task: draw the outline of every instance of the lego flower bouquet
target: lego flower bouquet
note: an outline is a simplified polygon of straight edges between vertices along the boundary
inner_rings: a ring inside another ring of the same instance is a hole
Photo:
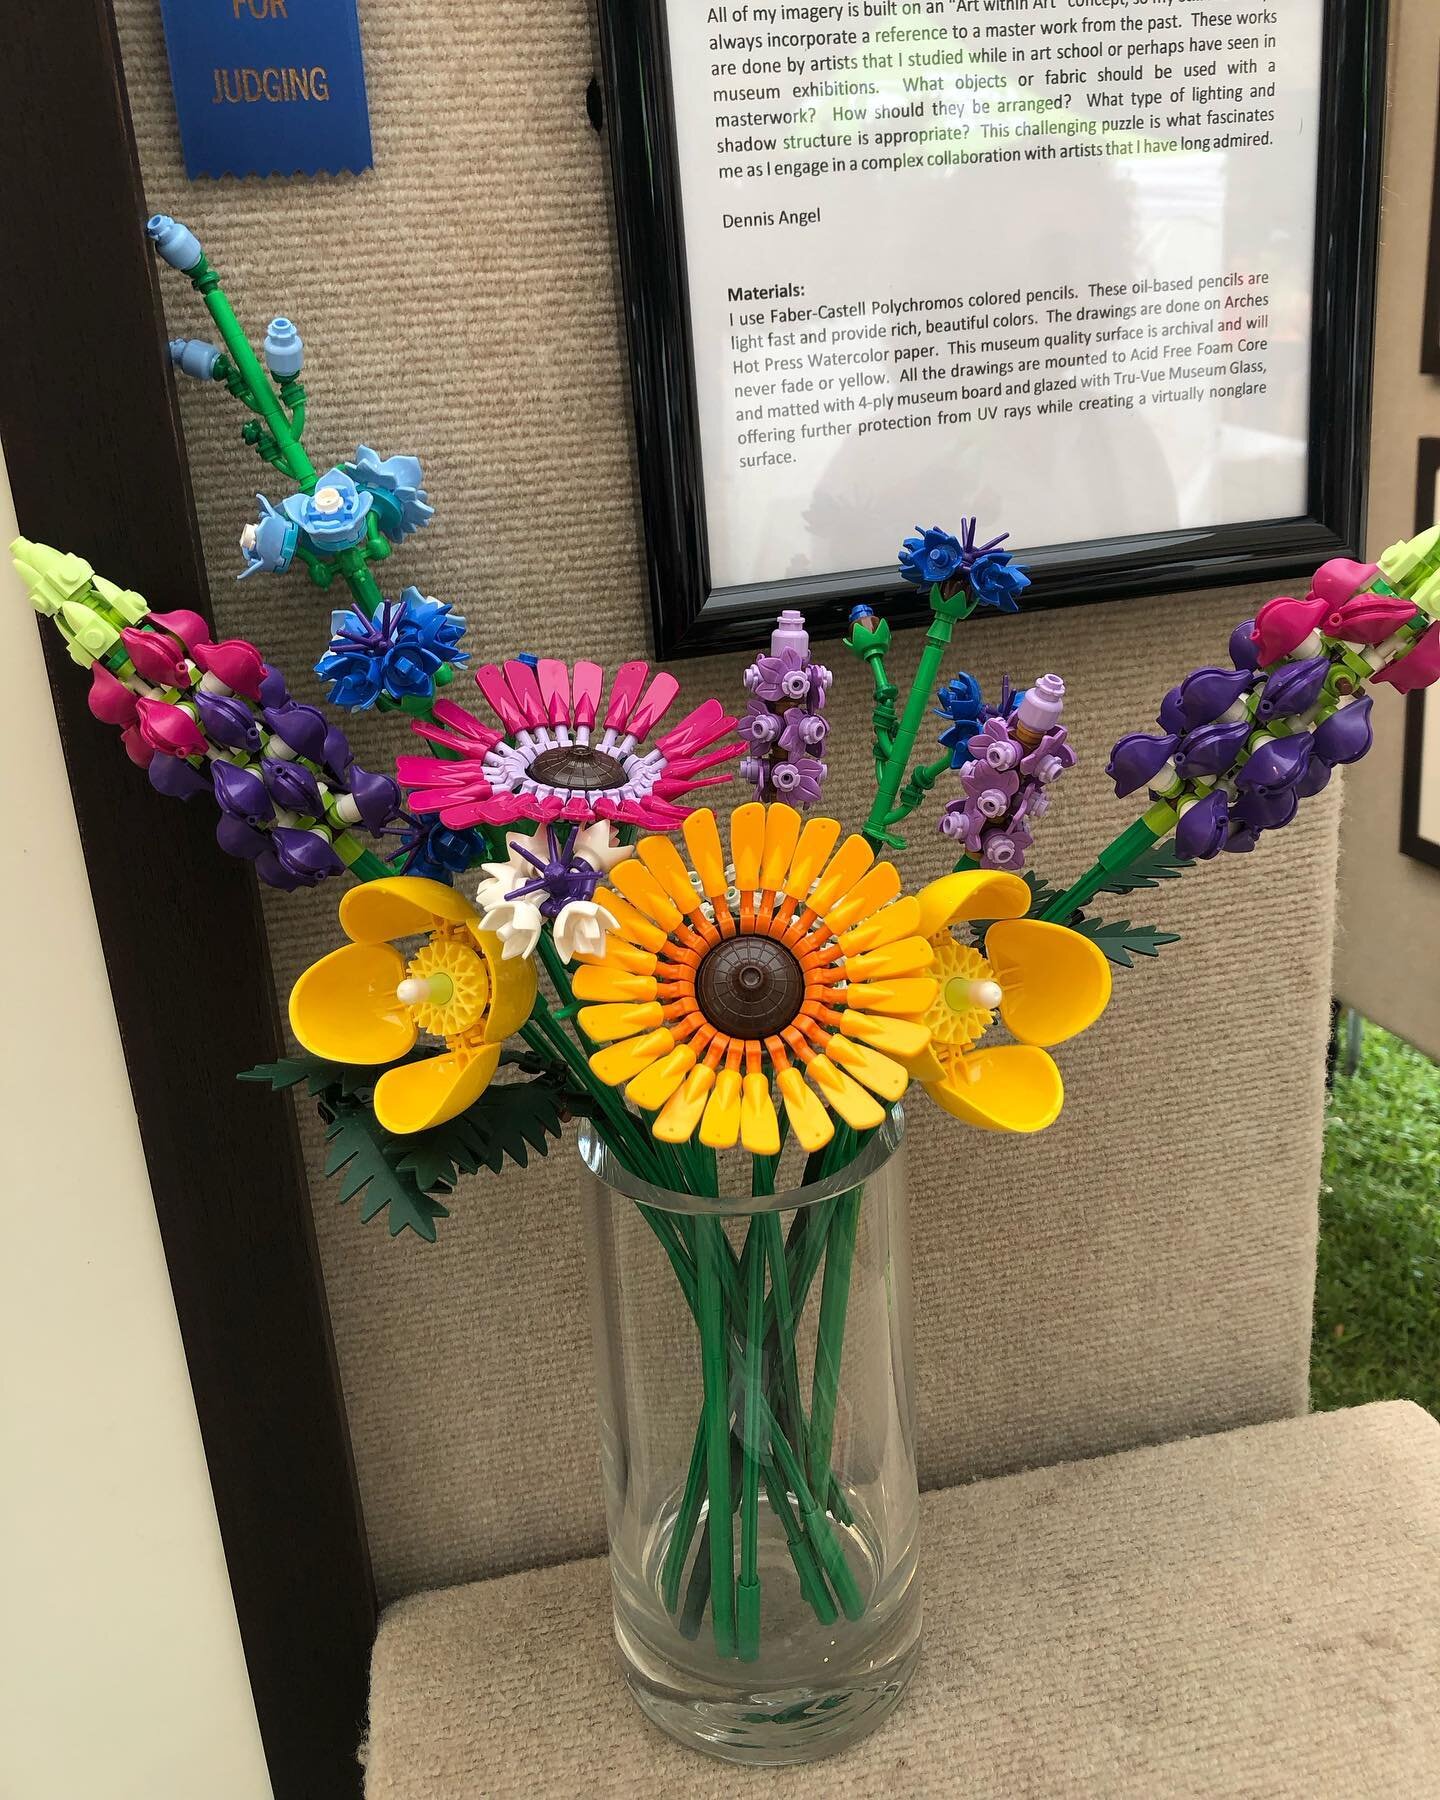
[[[304,448],[303,346],[293,322],[274,319],[255,353],[192,232],[162,216],[149,229],[161,258],[190,277],[222,341],[175,340],[176,370],[222,387],[248,413],[243,438],[295,490],[244,526],[239,577],[296,575],[344,594],[314,668],[332,707],[393,713],[407,743],[390,774],[357,766],[344,731],[247,642],[216,639],[194,611],[157,611],[74,556],[18,540],[14,559],[32,600],[91,674],[90,706],[162,795],[215,807],[217,844],[283,890],[343,877],[335,945],[294,984],[288,1014],[302,1053],[248,1074],[278,1089],[307,1088],[323,1118],[342,1199],[430,1240],[463,1178],[546,1153],[568,1119],[578,1120],[592,1273],[617,1634],[628,1679],[645,1709],[678,1737],[743,1761],[808,1759],[871,1728],[902,1692],[920,1643],[902,1103],[908,1093],[981,1131],[1034,1132],[1053,1124],[1065,1100],[1055,1049],[1096,1022],[1111,997],[1112,970],[1175,940],[1172,934],[1094,915],[1095,899],[1173,881],[1206,857],[1252,850],[1370,744],[1369,682],[1422,686],[1440,674],[1440,531],[1392,549],[1375,565],[1327,563],[1303,599],[1278,599],[1235,628],[1227,665],[1193,671],[1160,704],[1158,733],[1127,733],[1109,753],[1117,795],[1144,794],[1144,811],[1064,890],[1029,868],[1037,832],[1075,760],[1056,672],[986,698],[974,676],[946,665],[955,629],[980,608],[1013,613],[1029,580],[999,537],[921,528],[900,547],[898,573],[927,593],[931,621],[902,704],[889,626],[876,605],[855,607],[844,647],[871,671],[874,802],[854,832],[824,812],[832,686],[799,613],[785,612],[733,698],[685,695],[669,672],[528,653],[482,660],[453,605],[409,587],[387,599],[375,574],[434,514],[417,459],[366,447],[321,471]],[[911,892],[895,862],[904,824],[943,782],[936,826],[957,853],[953,872]],[[708,790],[739,778],[754,795],[720,818]]]

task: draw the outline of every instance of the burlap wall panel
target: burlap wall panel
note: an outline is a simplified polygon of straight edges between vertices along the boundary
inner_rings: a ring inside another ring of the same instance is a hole
[[[581,0],[433,0],[362,8],[378,167],[361,181],[185,183],[154,0],[119,0],[126,66],[150,202],[195,226],[253,334],[278,310],[296,318],[307,342],[311,453],[317,460],[349,454],[357,441],[422,454],[439,518],[385,573],[456,601],[470,619],[469,649],[493,656],[529,647],[613,662],[645,647],[647,630],[627,378],[612,262],[604,149],[583,115],[591,49]],[[1059,1124],[1028,1142],[968,1133],[915,1097],[911,1151],[923,1478],[934,1484],[1303,1410],[1337,823],[1333,796],[1263,848],[1116,907],[1182,931],[1187,941],[1117,980],[1117,998],[1099,1026],[1060,1054],[1072,1098]],[[317,1130],[306,1126],[317,1222],[381,1596],[596,1549],[603,1541],[575,1164],[564,1147],[532,1171],[468,1184],[434,1248],[362,1227],[321,1176]],[[1041,863],[1055,877],[1073,874],[1132,814],[1111,796],[1101,768],[1113,736],[1150,718],[1165,686],[1187,667],[1222,655],[1228,628],[1265,594],[1234,592],[978,622],[965,630],[963,660],[988,684],[1054,667],[1066,676],[1081,760],[1044,825]],[[234,583],[235,539],[264,471],[237,441],[238,411],[221,391],[189,386],[182,400],[217,609],[226,629],[254,637],[303,690],[325,634],[327,601],[297,577]],[[864,812],[867,678],[837,647],[831,806],[854,821]],[[336,939],[335,890],[266,900],[278,986]],[[738,696],[742,657],[682,666],[689,693]],[[203,336],[207,320],[183,280],[166,277],[172,331]],[[919,821],[908,873],[918,882],[947,864],[930,814]],[[396,725],[361,719],[355,740],[381,764],[396,750]],[[920,648],[911,634],[894,660],[905,671]],[[237,1093],[264,1130],[264,1098]]]

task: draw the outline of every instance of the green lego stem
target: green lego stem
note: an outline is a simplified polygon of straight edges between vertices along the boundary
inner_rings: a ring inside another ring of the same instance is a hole
[[[219,282],[219,276],[202,253],[197,263],[186,272],[215,324],[236,371],[249,395],[249,402],[264,421],[282,455],[286,469],[304,492],[312,492],[318,476],[270,379],[251,346]]]
[[[876,798],[862,830],[868,841],[877,849],[884,845],[902,849],[905,842],[888,829],[895,816],[893,812],[896,796],[942,665],[957,620],[968,615],[968,596],[958,595],[947,602],[938,586],[931,587],[932,622],[899,726],[878,778]]]
[[[741,1558],[737,1598],[739,1658],[744,1662],[758,1658],[761,1595],[759,1573],[759,1500],[761,1456],[762,1346],[767,1259],[762,1214],[752,1215],[745,1248],[746,1293],[740,1521],[741,1527]],[[768,1158],[754,1157],[752,1164],[752,1194],[756,1196],[773,1193],[773,1168]]]
[[[1170,829],[1173,819],[1169,806],[1157,806],[1135,821],[1101,851],[1095,863],[1067,890],[1049,903],[1037,916],[1042,921],[1065,924],[1074,912],[1087,904],[1116,873],[1126,868],[1152,847]]]
[[[895,731],[898,723],[893,705],[899,690],[887,675],[884,646],[875,646],[862,653],[865,661],[869,664],[874,685],[872,713],[872,727],[877,781],[881,778],[886,758],[893,748]]]
[[[728,1363],[725,1335],[720,1267],[725,1253],[722,1224],[716,1216],[702,1215],[696,1218],[698,1326],[700,1331],[709,1511],[709,1546],[712,1628],[716,1652],[722,1657],[733,1657],[737,1652],[731,1490],[731,1466]]]
[[[824,1494],[828,1483],[850,1285],[861,1195],[857,1188],[841,1198],[828,1235],[823,1276],[811,1400],[809,1461],[812,1489]]]
[[[887,825],[898,822],[913,813],[922,803],[935,783],[951,766],[951,755],[947,752],[932,762],[915,768],[909,780],[899,794],[896,806],[886,820]]]

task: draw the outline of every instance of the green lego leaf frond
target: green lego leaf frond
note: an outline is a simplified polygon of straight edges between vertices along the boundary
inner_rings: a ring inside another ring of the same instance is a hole
[[[412,1177],[423,1192],[451,1191],[462,1174],[475,1174],[482,1166],[498,1174],[507,1160],[526,1168],[532,1150],[543,1157],[561,1132],[565,1094],[549,1075],[526,1081],[493,1085],[468,1109],[451,1121],[395,1141],[398,1168]]]
[[[326,1175],[341,1175],[339,1200],[343,1203],[359,1194],[361,1219],[366,1222],[385,1212],[391,1237],[408,1228],[430,1243],[436,1240],[436,1219],[448,1216],[448,1208],[423,1192],[413,1175],[396,1167],[397,1148],[405,1140],[394,1138],[381,1127],[366,1105],[347,1104],[332,1117],[326,1135],[330,1146],[325,1165]]]
[[[1138,889],[1155,888],[1164,882],[1178,879],[1184,871],[1194,866],[1194,860],[1181,858],[1175,853],[1174,838],[1167,838],[1144,851],[1126,866],[1112,873],[1102,884],[1099,891],[1122,894]]]
[[[1109,921],[1083,916],[1072,921],[1070,928],[1097,943],[1112,964],[1125,968],[1133,967],[1132,953],[1154,958],[1163,945],[1179,941],[1179,934],[1166,932],[1153,925],[1134,925],[1128,920]]]

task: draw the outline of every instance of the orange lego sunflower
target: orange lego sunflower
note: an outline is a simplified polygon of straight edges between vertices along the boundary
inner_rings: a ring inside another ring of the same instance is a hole
[[[669,838],[645,837],[595,897],[619,922],[600,953],[581,958],[574,984],[581,1026],[602,1048],[589,1058],[595,1076],[656,1116],[652,1131],[662,1142],[686,1142],[697,1132],[706,1146],[774,1155],[781,1144],[771,1076],[799,1143],[813,1151],[833,1137],[832,1113],[859,1131],[878,1125],[909,1083],[906,1062],[924,1054],[931,1033],[923,1018],[938,992],[916,898],[900,896],[901,876],[857,835],[837,845],[842,827],[830,818],[802,819],[789,805],[749,803],[730,820],[733,881],[713,810],[692,812],[682,827],[698,883]]]

